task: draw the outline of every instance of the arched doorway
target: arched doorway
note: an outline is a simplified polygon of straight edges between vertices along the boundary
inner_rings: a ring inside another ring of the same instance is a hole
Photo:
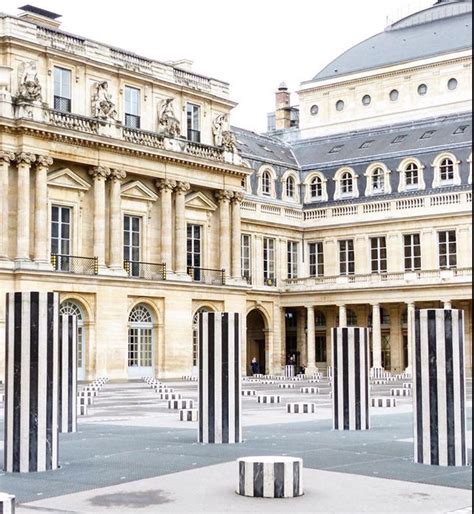
[[[153,317],[149,308],[143,304],[139,304],[130,313],[128,324],[128,378],[134,379],[146,376],[154,377],[154,371],[153,364],[154,360],[153,351],[153,327],[154,329]]]
[[[192,372],[193,376],[197,376],[198,372],[199,360],[199,314],[207,312],[214,312],[214,309],[207,307],[202,307],[197,310],[193,317],[193,346],[192,350],[193,354],[193,365]]]
[[[265,332],[266,328],[265,319],[262,313],[257,310],[252,310],[247,317],[247,373],[251,374],[251,363],[253,358],[256,358],[260,366],[261,373],[265,374],[267,368],[266,349],[266,334]]]
[[[60,309],[60,315],[76,316],[78,325],[77,336],[77,379],[82,382],[86,377],[86,338],[85,317],[82,309],[76,302],[68,300],[62,303]]]

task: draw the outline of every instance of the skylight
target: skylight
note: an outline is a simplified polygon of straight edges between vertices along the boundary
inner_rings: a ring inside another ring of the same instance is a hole
[[[392,142],[392,144],[397,144],[403,142],[407,137],[407,135],[398,135]]]
[[[338,145],[334,147],[329,151],[329,154],[333,154],[338,153],[344,148],[344,145]]]

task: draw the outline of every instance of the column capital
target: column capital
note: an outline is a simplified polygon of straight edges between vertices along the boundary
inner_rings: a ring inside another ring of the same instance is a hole
[[[111,174],[111,170],[109,168],[101,166],[97,166],[89,170],[89,175],[93,177],[95,181],[96,180],[101,180],[105,181],[110,175]]]
[[[164,179],[156,181],[156,187],[161,191],[159,192],[170,191],[172,192],[176,187],[177,185],[177,182],[173,180],[169,179]]]
[[[216,199],[219,203],[227,203],[231,201],[233,197],[233,192],[225,190],[219,190],[221,191],[216,191],[214,195]]]
[[[116,169],[112,169],[109,176],[110,180],[114,182],[120,182],[124,180],[127,176],[126,172],[122,170]]]
[[[245,194],[241,192],[236,192],[233,194],[232,203],[234,204],[238,204],[240,205],[243,201],[245,197]]]
[[[34,163],[36,162],[36,155],[29,153],[25,152],[21,152],[16,154],[15,158],[17,165],[25,165],[30,166]]]
[[[185,182],[183,182],[177,181],[175,189],[176,193],[181,194],[186,194],[190,191],[191,187],[189,183]]]
[[[37,155],[36,166],[38,168],[48,168],[53,165],[54,162],[52,158],[48,156],[39,155],[38,157]]]
[[[414,308],[412,309],[416,308],[416,302],[412,301],[408,301],[406,302],[405,302],[409,309],[410,308]]]
[[[15,160],[15,155],[13,152],[0,150],[0,163],[4,163],[9,164],[13,161]]]
[[[304,306],[309,312],[309,310],[313,310],[313,311],[315,310],[315,306],[311,304],[305,304]]]

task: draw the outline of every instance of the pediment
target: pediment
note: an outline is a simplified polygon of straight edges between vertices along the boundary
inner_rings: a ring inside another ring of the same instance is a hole
[[[186,200],[186,206],[188,209],[192,209],[208,211],[217,211],[217,205],[211,200],[202,192],[196,192],[189,195]]]
[[[92,187],[89,183],[73,171],[68,168],[65,168],[52,172],[48,174],[48,186],[61,188],[70,189],[81,191],[87,191]]]
[[[150,201],[155,202],[158,200],[158,196],[149,188],[140,181],[132,181],[122,186],[121,193],[123,197],[131,198],[136,200],[140,200],[150,202]]]

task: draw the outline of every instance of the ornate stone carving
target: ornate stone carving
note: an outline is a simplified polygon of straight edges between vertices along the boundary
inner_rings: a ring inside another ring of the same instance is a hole
[[[232,202],[236,204],[241,204],[243,201],[245,197],[245,194],[241,192],[235,192],[233,195]]]
[[[19,69],[19,87],[16,99],[17,103],[30,103],[37,102],[42,100],[42,89],[39,81],[36,62],[30,61],[21,65]]]
[[[13,161],[15,160],[15,154],[12,152],[0,150],[0,163],[4,163],[9,164]]]
[[[38,156],[36,161],[37,167],[49,168],[49,167],[53,165],[53,161],[54,162],[52,158],[48,156],[40,156],[42,155]]]
[[[168,179],[164,179],[162,180],[158,180],[156,183],[157,188],[162,192],[168,190],[172,191],[175,189],[177,185],[176,181]]]
[[[181,194],[185,194],[189,192],[191,188],[190,184],[186,182],[177,182],[176,188],[176,192]]]
[[[16,163],[19,165],[24,165],[31,166],[36,161],[36,157],[34,154],[23,152],[16,154]]]
[[[224,131],[223,136],[223,141],[222,145],[225,151],[232,153],[236,153],[237,151],[237,140],[235,134],[231,131]]]
[[[224,142],[223,136],[226,127],[228,123],[228,116],[225,114],[221,114],[216,117],[214,121],[213,126],[214,145],[218,147],[222,147]]]
[[[119,181],[119,182],[123,181],[126,177],[127,175],[125,171],[116,169],[112,169],[109,176],[111,181]]]
[[[169,98],[162,101],[159,108],[158,117],[158,125],[159,123],[158,131],[159,133],[173,138],[178,138],[181,134],[180,123],[175,114],[174,107],[174,98]]]
[[[101,120],[107,121],[110,120],[116,120],[118,114],[117,111],[116,106],[112,99],[112,96],[108,89],[109,85],[107,81],[95,83],[91,101],[92,103],[92,116]]]
[[[93,177],[96,180],[105,180],[110,176],[111,172],[109,168],[101,166],[97,166],[99,167],[95,167],[90,170],[89,171],[89,175]]]
[[[221,191],[216,191],[215,196],[216,200],[220,203],[226,202],[230,202],[232,200],[234,193],[230,191],[223,190]]]

